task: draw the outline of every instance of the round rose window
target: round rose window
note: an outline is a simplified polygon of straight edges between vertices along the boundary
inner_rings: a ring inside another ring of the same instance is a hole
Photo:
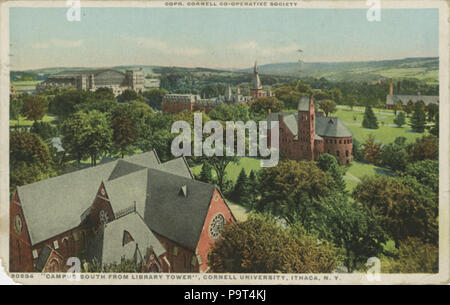
[[[224,216],[221,214],[217,214],[212,220],[210,224],[209,230],[211,237],[215,239],[219,237],[223,229],[225,222]]]

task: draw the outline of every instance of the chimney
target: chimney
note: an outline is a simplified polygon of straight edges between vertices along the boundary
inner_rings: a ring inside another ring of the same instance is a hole
[[[391,95],[392,97],[393,93],[393,84],[391,79],[390,84],[389,91],[389,95]]]

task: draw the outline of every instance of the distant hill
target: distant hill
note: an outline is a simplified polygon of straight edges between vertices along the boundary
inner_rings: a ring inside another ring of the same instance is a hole
[[[317,78],[325,78],[331,81],[353,81],[357,82],[366,81],[376,81],[385,78],[392,78],[396,79],[407,78],[416,78],[425,81],[430,84],[438,84],[439,57],[430,57],[428,58],[408,58],[396,60],[369,61],[361,62],[308,62],[302,63],[296,62],[276,63],[263,65],[259,66],[259,70],[262,75],[269,75],[302,78],[312,77]],[[233,71],[229,70],[222,70],[198,67],[194,68],[180,67],[169,67],[145,65],[131,65],[129,66],[119,66],[109,67],[122,71],[134,68],[143,68],[145,76],[157,77],[160,73],[186,72],[206,74],[209,75],[218,74],[243,73],[247,74],[252,72],[253,67]],[[24,74],[28,77],[32,74],[36,75],[35,80],[45,80],[49,75],[66,70],[89,70],[93,68],[71,67],[56,67],[22,71],[11,71],[11,81],[21,81]]]
[[[259,70],[261,74],[292,76],[301,78],[308,77],[320,78],[324,77],[332,81],[374,81],[383,78],[415,78],[423,80],[429,83],[438,83],[439,57],[430,57],[428,58],[409,58],[394,60],[371,61],[359,62],[314,62],[308,63],[292,62],[268,64],[259,66]],[[252,72],[253,66],[246,69],[238,70],[244,72]]]

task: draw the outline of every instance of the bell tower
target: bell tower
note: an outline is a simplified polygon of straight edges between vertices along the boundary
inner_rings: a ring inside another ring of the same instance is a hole
[[[253,74],[252,85],[250,91],[252,98],[254,99],[258,98],[262,96],[262,85],[259,77],[259,73],[257,65],[257,62],[255,61],[254,69]]]

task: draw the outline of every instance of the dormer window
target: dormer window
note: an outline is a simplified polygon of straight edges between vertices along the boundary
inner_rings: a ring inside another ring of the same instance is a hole
[[[187,185],[183,185],[183,187],[182,185],[179,191],[179,195],[178,193],[179,196],[187,197]]]
[[[135,240],[133,238],[131,235],[128,231],[124,230],[123,235],[123,246],[124,246],[129,243]]]

